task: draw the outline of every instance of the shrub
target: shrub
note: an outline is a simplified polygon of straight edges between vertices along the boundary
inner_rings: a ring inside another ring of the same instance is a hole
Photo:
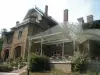
[[[25,58],[24,57],[23,62],[27,62],[27,58]]]
[[[20,57],[16,59],[15,62],[20,63],[22,62],[22,58]]]
[[[49,64],[49,59],[48,58],[44,56],[40,56],[36,55],[33,54],[30,60],[30,70],[32,71],[39,72],[46,71],[50,71],[51,69],[50,62]]]
[[[25,66],[27,64],[23,62],[25,61],[21,59],[23,58],[19,57],[21,58],[17,58],[14,62],[13,60],[10,64],[13,68],[14,66],[16,70],[17,69],[19,68],[17,67],[21,68]]]
[[[75,71],[82,72],[86,71],[88,62],[87,61],[87,54],[83,54],[81,55],[76,59],[75,60],[72,64],[72,71]]]
[[[13,70],[13,67],[11,67],[7,65],[0,65],[0,72],[9,72]]]
[[[15,60],[9,59],[4,63],[1,65],[0,66],[0,72],[8,72],[14,70],[12,69],[16,70],[16,69],[24,67],[26,64],[22,59],[21,57],[19,58],[18,58]]]
[[[22,62],[21,61],[19,69],[20,68],[21,68],[25,66],[27,64]]]

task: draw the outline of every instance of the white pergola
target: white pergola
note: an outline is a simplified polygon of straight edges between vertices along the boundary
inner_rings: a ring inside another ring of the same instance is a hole
[[[66,38],[65,37],[63,33],[61,32],[56,32],[58,33],[49,34],[41,36],[33,37],[35,36],[29,36],[28,39],[29,43],[28,47],[29,45],[28,52],[28,66],[29,68],[30,58],[30,49],[32,45],[32,41],[33,39],[34,43],[41,43],[41,51],[40,55],[42,56],[43,52],[42,48],[43,44],[53,44],[62,43],[62,59],[64,55],[64,44],[65,42],[69,42],[73,41]]]
[[[31,46],[31,42],[33,39],[34,43],[41,43],[41,56],[42,54],[42,45],[45,44],[50,44],[48,45],[52,44],[56,44],[61,43],[63,44],[62,49],[62,58],[64,54],[64,43],[67,42],[71,42],[73,41],[65,37],[63,33],[61,32],[56,32],[58,33],[49,34],[37,37],[30,36],[29,39],[29,44],[30,42],[29,46]]]
[[[50,44],[48,45],[52,44],[55,44],[62,43],[62,59],[64,55],[64,43],[67,42],[73,42],[73,46],[75,50],[75,44],[74,40],[76,39],[76,35],[72,32],[77,30],[78,29],[73,30],[75,29],[71,29],[71,28],[75,28],[74,26],[70,28],[69,29],[68,24],[68,22],[66,26],[66,24],[62,25],[56,25],[55,27],[51,28],[46,31],[42,32],[39,34],[37,34],[33,36],[29,36],[28,39],[29,43],[28,54],[28,64],[29,66],[30,54],[30,49],[32,44],[32,40],[34,43],[41,43],[41,54],[40,52],[41,56],[43,51],[42,48],[43,44]],[[69,26],[73,26],[71,25],[73,24],[69,25]]]

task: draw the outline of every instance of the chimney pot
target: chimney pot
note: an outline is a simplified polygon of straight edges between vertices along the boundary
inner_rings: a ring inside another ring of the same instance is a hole
[[[68,9],[65,9],[64,12],[64,21],[68,21]]]
[[[81,18],[77,18],[78,22],[81,24],[85,23],[84,22],[84,21],[83,17],[79,17]]]
[[[45,5],[45,14],[47,17],[48,13],[48,7],[49,6]]]
[[[93,15],[88,15],[87,18],[87,24],[89,22],[93,22]]]

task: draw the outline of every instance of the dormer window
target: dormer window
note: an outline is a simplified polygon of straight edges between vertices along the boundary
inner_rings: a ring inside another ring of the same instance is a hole
[[[18,39],[20,39],[22,35],[22,30],[19,30]]]

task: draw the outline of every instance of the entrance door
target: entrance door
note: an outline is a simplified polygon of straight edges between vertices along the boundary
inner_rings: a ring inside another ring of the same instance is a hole
[[[6,49],[4,53],[4,61],[6,61],[8,59],[9,55],[9,49]]]

